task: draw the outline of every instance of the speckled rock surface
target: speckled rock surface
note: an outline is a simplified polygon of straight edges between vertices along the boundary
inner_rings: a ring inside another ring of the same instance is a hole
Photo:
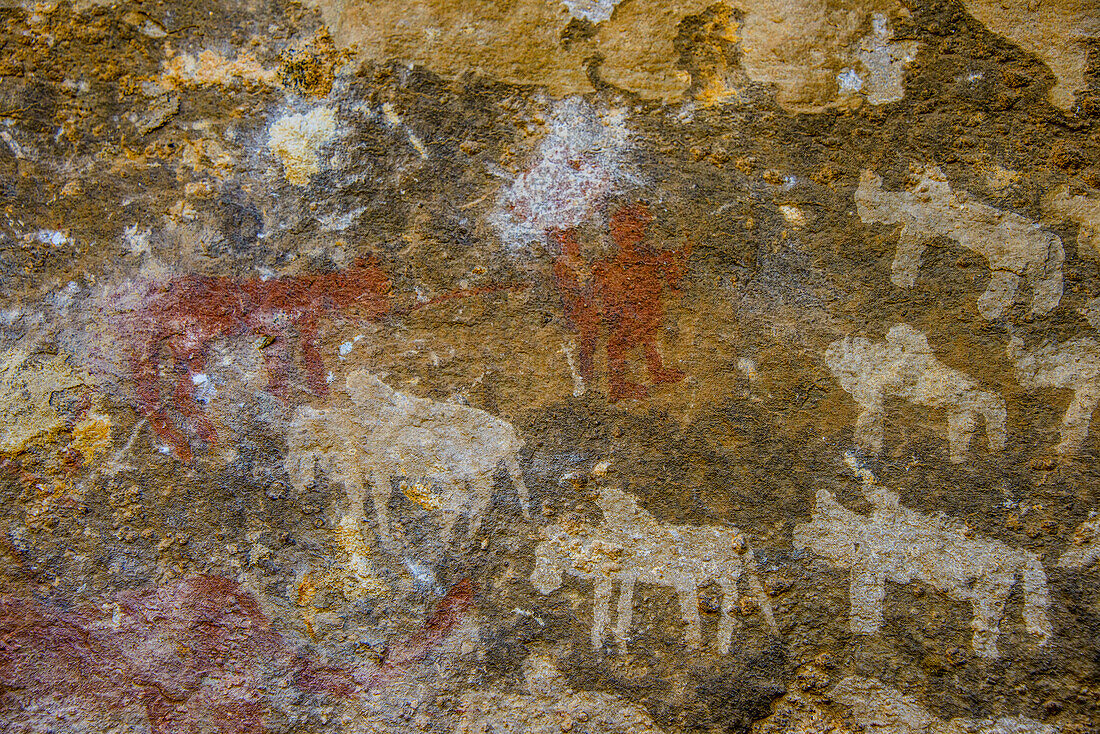
[[[1096,1],[571,0],[128,2],[0,2],[0,733],[815,732],[1087,734],[1100,731],[1100,443],[1090,423],[1100,398],[1100,14]]]

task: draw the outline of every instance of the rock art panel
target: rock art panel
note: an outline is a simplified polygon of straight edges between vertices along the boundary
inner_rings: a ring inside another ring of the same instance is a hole
[[[946,518],[923,515],[899,505],[897,495],[887,490],[866,493],[874,508],[869,516],[848,511],[827,489],[818,489],[812,521],[795,526],[794,547],[811,551],[850,573],[850,628],[857,634],[875,634],[882,626],[886,580],[903,584],[920,581],[956,600],[969,602],[972,610],[973,650],[981,657],[992,659],[999,656],[997,643],[1006,600],[1019,576],[1023,583],[1025,626],[1040,646],[1048,643],[1053,631],[1047,616],[1049,601],[1046,574],[1037,555],[1010,547],[998,541],[971,537],[966,527]]]
[[[989,451],[999,451],[1004,448],[1006,410],[1004,400],[994,393],[978,389],[977,383],[966,375],[943,364],[937,360],[923,333],[906,324],[892,326],[883,341],[877,342],[861,337],[848,337],[831,343],[825,353],[825,363],[844,389],[854,398],[860,408],[855,427],[855,441],[858,446],[874,451],[881,451],[883,445],[885,399],[895,397],[933,408],[941,408],[947,413],[950,460],[956,463],[966,461],[979,414],[984,420]]]
[[[598,502],[605,519],[598,527],[584,523],[553,523],[541,530],[531,582],[542,594],[549,594],[561,586],[564,574],[592,582],[594,591],[591,637],[593,648],[602,648],[604,629],[610,620],[610,600],[614,583],[620,583],[615,636],[621,650],[629,644],[636,582],[672,587],[679,597],[683,618],[687,624],[686,641],[692,648],[701,645],[701,633],[698,605],[698,589],[714,581],[722,591],[721,620],[717,643],[718,651],[728,654],[735,624],[733,616],[738,597],[738,583],[743,574],[769,627],[777,633],[772,607],[756,575],[754,555],[739,531],[724,528],[662,525],[636,504],[633,497],[621,490],[606,486],[600,489]]]
[[[261,336],[271,392],[286,400],[289,376],[295,364],[294,337],[305,369],[307,385],[317,394],[327,393],[323,361],[318,350],[318,317],[336,311],[358,308],[365,318],[376,318],[389,311],[389,280],[375,263],[364,262],[337,273],[272,279],[253,278],[245,281],[200,275],[185,276],[149,286],[139,308],[128,317],[127,330],[132,338],[130,361],[138,405],[159,438],[185,462],[192,458],[190,439],[173,421],[170,411],[182,416],[196,436],[209,444],[218,443],[217,431],[204,414],[195,393],[206,381],[204,371],[212,340],[244,336]],[[170,358],[176,380],[170,400],[164,397],[160,386],[163,359]]]
[[[1000,210],[981,203],[965,192],[953,190],[945,175],[937,166],[926,167],[912,186],[896,192],[883,189],[881,178],[868,169],[863,171],[855,196],[858,214],[864,223],[899,224],[897,249],[893,260],[891,281],[900,288],[915,287],[923,252],[934,237],[946,237],[983,256],[989,264],[991,275],[989,285],[977,302],[979,314],[990,320],[1001,318],[1012,305],[1021,278],[1033,291],[1030,312],[1034,315],[1045,315],[1058,305],[1062,296],[1064,251],[1060,239],[1053,233],[1037,228],[1034,222],[1012,212]]]

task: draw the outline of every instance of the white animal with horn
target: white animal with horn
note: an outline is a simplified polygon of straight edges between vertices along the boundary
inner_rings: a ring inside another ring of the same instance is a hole
[[[299,408],[292,421],[287,439],[289,452],[285,464],[295,487],[301,490],[312,481],[317,463],[346,486],[350,516],[362,520],[365,476],[370,480],[379,532],[383,540],[390,540],[388,509],[393,479],[432,480],[442,488],[438,495],[424,500],[425,508],[442,513],[441,529],[443,542],[449,542],[455,522],[463,515],[470,519],[469,535],[475,534],[492,497],[494,471],[503,463],[519,496],[524,515],[529,517],[528,494],[516,456],[524,443],[511,424],[477,408],[438,402],[397,391],[364,369],[347,375],[346,390],[355,405],[354,410]]]
[[[987,289],[977,300],[978,311],[986,319],[997,319],[1012,305],[1021,276],[1029,282],[1033,291],[1031,310],[1032,315],[1045,315],[1059,304],[1063,289],[1064,248],[1059,237],[1020,215],[982,204],[963,192],[953,191],[946,177],[937,166],[925,168],[916,184],[902,191],[884,191],[881,177],[865,169],[854,196],[858,214],[864,223],[900,224],[899,240],[892,266],[892,282],[901,289],[914,287],[924,249],[937,235],[953,239],[963,247],[982,255],[989,263],[991,278]]]
[[[564,574],[590,581],[595,585],[591,637],[594,649],[602,645],[604,628],[610,620],[609,607],[614,581],[621,582],[615,636],[621,648],[627,644],[633,616],[633,593],[636,582],[658,584],[675,589],[680,602],[688,644],[697,648],[702,641],[698,606],[698,589],[716,581],[723,595],[717,646],[722,654],[728,653],[734,625],[733,614],[739,578],[744,575],[770,628],[777,633],[771,605],[755,573],[755,559],[741,532],[730,528],[662,525],[638,505],[630,494],[607,486],[601,488],[598,502],[606,521],[598,527],[582,522],[551,524],[541,531],[542,540],[536,547],[536,565],[530,580],[541,593],[548,594],[561,586]]]
[[[990,659],[998,657],[997,638],[1006,600],[1020,575],[1024,586],[1024,620],[1026,629],[1044,645],[1053,633],[1046,612],[1049,605],[1046,575],[1039,558],[1033,553],[1017,550],[995,540],[970,537],[968,529],[945,518],[923,515],[898,505],[896,494],[876,485],[863,492],[875,507],[869,517],[849,511],[827,490],[818,488],[812,521],[795,526],[794,546],[818,554],[837,566],[850,570],[850,629],[857,634],[874,634],[882,625],[886,580],[904,584],[921,581],[957,600],[970,602],[973,612],[973,648],[978,655]]]
[[[848,337],[831,343],[825,353],[825,363],[846,391],[854,398],[861,410],[855,424],[855,443],[862,448],[879,451],[883,444],[885,399],[896,397],[932,408],[942,408],[947,412],[950,461],[958,463],[966,460],[978,415],[983,415],[989,450],[998,451],[1004,448],[1006,410],[1004,401],[999,395],[978,389],[977,383],[965,374],[938,361],[924,334],[905,323],[892,326],[882,342],[859,337]]]

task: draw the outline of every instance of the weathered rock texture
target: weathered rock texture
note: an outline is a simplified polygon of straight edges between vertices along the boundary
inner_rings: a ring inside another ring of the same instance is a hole
[[[1096,1],[537,0],[0,2],[0,732],[178,733],[467,732],[1100,732],[1100,443],[1091,421],[1100,397],[1100,17]]]

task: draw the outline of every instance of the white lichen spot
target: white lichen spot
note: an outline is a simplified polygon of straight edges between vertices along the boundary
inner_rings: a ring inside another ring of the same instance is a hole
[[[844,68],[837,76],[838,89],[842,93],[858,93],[863,88],[863,81],[854,68]]]
[[[609,20],[613,13],[615,8],[622,0],[562,0],[562,4],[566,6],[571,16],[577,19],[598,23]]]
[[[308,184],[312,176],[320,171],[319,149],[336,135],[336,121],[334,111],[326,107],[319,107],[307,113],[284,116],[275,122],[270,129],[268,147],[281,161],[286,179],[292,184],[302,186]]]
[[[205,404],[211,403],[215,397],[217,392],[213,382],[207,374],[203,373],[195,373],[191,375],[191,380],[195,387],[195,392],[194,396],[196,401]]]
[[[779,205],[779,209],[787,223],[800,228],[806,226],[806,218],[802,209],[795,205]]]
[[[277,83],[277,75],[274,69],[265,68],[251,52],[232,59],[226,57],[218,51],[208,49],[202,51],[196,56],[185,53],[172,56],[165,62],[160,81],[161,85],[168,88],[174,88],[190,86],[227,86],[240,83],[248,85],[273,86]]]
[[[916,58],[919,43],[915,40],[892,42],[893,33],[888,24],[887,18],[880,12],[872,15],[872,34],[861,41],[857,58],[866,71],[864,89],[869,104],[877,105],[900,101],[904,96],[903,82],[905,66]]]

